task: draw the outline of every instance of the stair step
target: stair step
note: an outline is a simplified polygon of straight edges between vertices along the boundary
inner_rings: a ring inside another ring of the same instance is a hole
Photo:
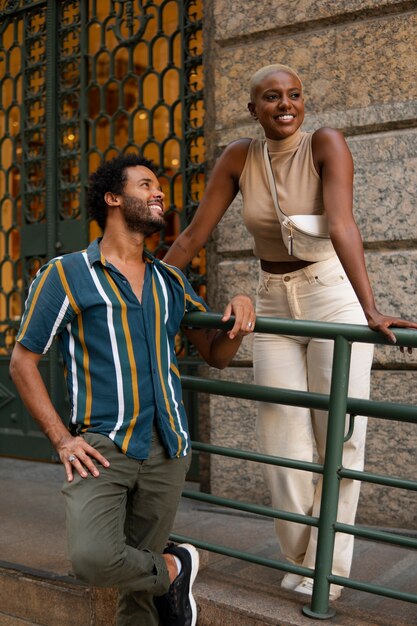
[[[0,626],[115,626],[117,591],[113,589],[100,589],[87,586],[71,577],[58,575],[2,562],[0,566]],[[257,584],[245,581],[240,577],[203,567],[193,588],[199,611],[198,626],[285,626],[311,626],[322,624],[321,620],[309,619],[302,614],[302,607],[309,602],[306,596],[282,589],[275,584]],[[379,610],[371,611],[345,606],[341,603],[335,603],[336,615],[328,622],[329,626],[393,626],[392,615],[383,615]],[[395,626],[410,626],[414,621],[402,620],[400,606]]]
[[[0,567],[0,626],[36,625],[45,626],[113,626],[115,622],[115,610],[117,594],[116,590],[91,588],[69,577],[59,576],[45,572],[10,565],[10,567]]]
[[[308,618],[302,612],[303,605],[308,605],[310,600],[307,596],[283,589],[273,584],[258,584],[245,581],[240,577],[205,569],[200,573],[193,589],[199,610],[198,626],[311,626],[323,624],[323,620]],[[336,602],[331,605],[336,611],[336,615],[325,622],[330,626],[393,626],[392,614],[383,615],[378,609],[371,611],[344,605],[340,602]],[[415,624],[414,620],[410,621],[407,616],[401,620],[401,603],[399,603],[395,626],[410,626]]]

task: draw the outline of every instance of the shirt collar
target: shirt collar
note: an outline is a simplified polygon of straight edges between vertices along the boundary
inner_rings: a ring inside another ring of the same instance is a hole
[[[87,249],[87,256],[91,267],[95,263],[100,262],[103,266],[107,266],[108,264],[105,258],[102,254],[100,248],[100,243],[103,237],[99,237],[90,243]],[[158,260],[149,253],[150,252],[144,251],[144,258],[147,263],[153,263]]]
[[[101,251],[99,245],[102,238],[101,236],[90,243],[87,249],[87,256],[91,267],[95,263],[100,262],[104,265],[106,265],[105,258],[101,255]]]

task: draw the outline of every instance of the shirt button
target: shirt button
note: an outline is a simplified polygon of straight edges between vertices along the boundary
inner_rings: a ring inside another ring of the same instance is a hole
[[[283,280],[286,282],[290,281],[291,279],[291,277],[287,275],[285,275]]]

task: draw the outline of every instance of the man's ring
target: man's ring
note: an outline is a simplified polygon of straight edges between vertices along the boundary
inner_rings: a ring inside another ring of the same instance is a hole
[[[71,463],[75,461],[76,459],[77,461],[77,457],[73,454],[68,457],[68,461]]]
[[[250,320],[247,325],[248,328],[251,328],[252,327],[252,323]]]

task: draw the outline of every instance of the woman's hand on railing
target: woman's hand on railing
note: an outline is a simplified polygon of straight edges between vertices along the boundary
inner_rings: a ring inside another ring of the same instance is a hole
[[[253,332],[256,319],[256,315],[251,298],[243,294],[238,294],[227,304],[222,318],[222,322],[227,322],[233,314],[235,317],[235,322],[232,328],[228,333],[229,337],[232,339],[237,336],[245,336]]]
[[[407,329],[417,329],[417,323],[402,319],[384,315],[377,311],[370,317],[368,317],[368,326],[373,330],[383,333],[391,343],[396,344],[396,338],[394,334],[390,329],[391,327],[395,327]],[[412,348],[408,348],[408,352],[411,354]],[[404,352],[404,348],[400,348],[402,352]]]

